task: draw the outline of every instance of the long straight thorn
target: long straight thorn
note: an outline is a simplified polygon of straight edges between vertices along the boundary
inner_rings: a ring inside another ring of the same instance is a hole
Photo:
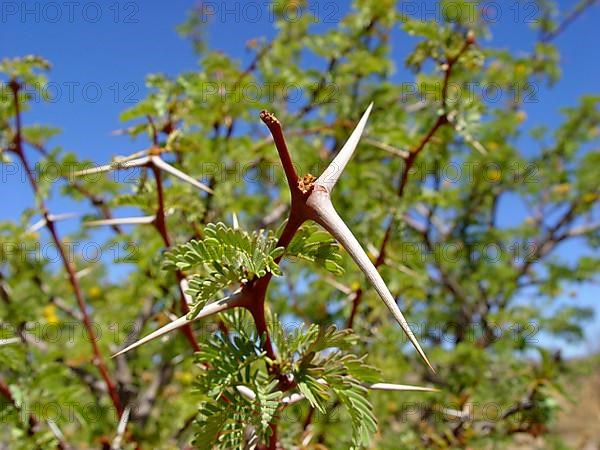
[[[344,169],[353,155],[356,149],[365,127],[369,116],[373,106],[373,103],[371,102],[348,139],[344,145],[315,183],[327,188],[328,192],[332,191]]]

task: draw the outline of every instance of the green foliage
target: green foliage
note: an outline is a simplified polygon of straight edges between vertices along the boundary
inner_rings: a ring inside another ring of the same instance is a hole
[[[329,402],[337,398],[351,416],[353,432],[353,445],[357,448],[367,445],[376,428],[376,421],[363,384],[377,380],[378,372],[350,351],[359,340],[350,330],[336,330],[334,326],[324,330],[314,324],[307,328],[301,327],[288,333],[283,330],[281,321],[275,316],[271,319],[271,333],[279,352],[278,361],[271,361],[261,349],[260,339],[243,315],[233,313],[226,321],[228,328],[237,332],[215,335],[197,355],[196,362],[205,368],[198,378],[196,386],[200,392],[211,399],[201,404],[196,444],[201,446],[214,441],[225,448],[239,448],[241,442],[253,433],[260,442],[265,442],[270,434],[269,425],[281,407],[282,392],[277,381],[264,369],[278,365],[284,377],[293,381],[299,393],[305,396],[309,403],[324,414]],[[251,390],[254,398],[249,398],[240,392],[239,387]]]
[[[257,439],[264,443],[270,434],[269,425],[279,406],[279,401],[283,394],[276,389],[277,382],[261,371],[259,363],[264,363],[265,354],[260,348],[260,342],[255,334],[247,334],[242,330],[238,336],[214,336],[197,356],[197,362],[207,368],[198,378],[197,384],[198,390],[211,399],[201,404],[195,444],[202,448],[213,448],[215,441],[225,448],[241,448],[243,442],[248,433],[248,427]],[[250,389],[255,397],[250,399],[240,393],[238,387]]]
[[[190,277],[188,293],[197,301],[189,317],[194,316],[204,305],[216,295],[234,284],[244,285],[257,278],[261,278],[268,273],[280,276],[280,270],[274,260],[283,254],[283,249],[276,247],[277,240],[271,233],[257,232],[250,233],[230,228],[222,223],[208,225],[203,231],[204,239],[200,240],[192,240],[168,252],[165,256],[164,267],[185,270],[195,269],[199,272]]]
[[[200,193],[191,186],[164,176],[160,190],[149,167],[122,183],[107,175],[73,178],[70,174],[91,164],[61,148],[59,130],[32,120],[50,64],[37,55],[0,61],[0,162],[19,165],[13,87],[19,82],[23,147],[40,174],[60,167],[60,177],[38,176],[38,196],[13,220],[0,222],[0,441],[8,448],[55,448],[61,435],[75,449],[111,445],[118,421],[94,361],[78,305],[47,230],[34,226],[43,216],[36,201],[54,205],[64,199],[87,220],[156,214],[163,196],[164,223],[108,227],[106,233],[58,220],[54,224],[71,258],[84,300],[97,332],[97,344],[124,405],[133,405],[123,448],[181,448],[228,449],[268,445],[275,435],[283,448],[332,449],[365,448],[499,448],[524,435],[540,436],[547,448],[564,446],[553,427],[561,400],[576,383],[575,375],[552,348],[551,342],[582,343],[584,323],[592,313],[577,300],[598,274],[598,132],[600,125],[599,96],[591,94],[565,104],[558,126],[534,122],[526,116],[533,94],[543,104],[541,86],[550,90],[560,79],[562,57],[553,41],[557,34],[577,31],[577,21],[560,26],[590,2],[582,1],[567,11],[551,0],[535,1],[538,12],[531,36],[519,49],[499,47],[493,38],[498,26],[482,20],[479,2],[440,2],[441,16],[427,21],[408,14],[399,1],[359,0],[337,24],[316,24],[319,14],[310,1],[276,2],[273,9],[275,33],[269,41],[260,34],[246,45],[252,60],[249,66],[208,45],[207,35],[216,31],[193,11],[179,30],[192,39],[199,56],[199,67],[176,75],[149,74],[147,97],[120,115],[128,127],[122,132],[145,146],[155,137],[162,157],[193,178],[207,183],[215,195]],[[336,209],[371,256],[438,371],[428,374],[372,290],[360,284],[352,259],[317,224],[304,223],[285,250],[278,246],[290,200],[282,168],[257,114],[265,107],[278,115],[299,174],[322,172],[371,100],[375,105],[364,137],[332,196]],[[188,278],[192,319],[206,304],[272,276],[266,296],[270,318],[260,331],[249,312],[239,309],[193,324],[200,351],[194,355],[185,333],[175,333],[109,361],[109,354],[181,316],[178,279]],[[374,382],[435,384],[441,392],[371,392],[368,386]],[[439,118],[447,119],[418,151],[402,186],[407,151],[417,149]],[[94,261],[77,250],[89,242],[102,249],[103,257]],[[506,96],[495,102],[473,86],[495,86]],[[399,80],[395,70],[402,64],[415,76]],[[223,225],[236,212],[242,228]],[[401,56],[394,43],[406,37],[407,49]],[[290,86],[301,95],[291,99]]]
[[[305,224],[299,230],[286,250],[285,255],[312,262],[318,267],[322,267],[333,274],[338,275],[342,275],[344,271],[343,267],[341,266],[342,258],[338,251],[338,244],[329,233],[319,229],[317,225],[313,224]]]

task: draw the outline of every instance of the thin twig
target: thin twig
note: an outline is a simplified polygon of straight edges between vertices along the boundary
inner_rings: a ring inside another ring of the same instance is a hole
[[[448,119],[447,102],[448,88],[451,75],[454,67],[461,57],[475,41],[473,33],[468,33],[464,43],[456,55],[447,58],[445,68],[442,90],[442,99],[441,101],[444,112],[439,116],[431,127],[416,145],[408,152],[396,191],[396,196],[401,199],[408,183],[410,171],[416,159],[426,146],[432,139],[440,128],[449,123]],[[374,264],[376,268],[380,267],[385,261],[385,254],[386,248],[390,240],[395,222],[393,213],[385,230],[384,236],[380,245],[377,258]],[[350,315],[346,324],[347,328],[353,328],[357,312],[363,296],[363,290],[359,287],[355,292],[352,303]]]
[[[13,94],[15,113],[16,129],[13,150],[21,162],[27,174],[31,186],[38,203],[41,214],[45,217],[46,221],[45,227],[49,232],[58,250],[61,260],[66,271],[77,302],[92,350],[94,356],[92,361],[100,373],[105,383],[113,405],[119,417],[123,412],[117,388],[109,373],[98,345],[92,322],[86,305],[75,269],[68,257],[63,244],[58,234],[55,224],[50,215],[40,194],[37,183],[24,151],[22,140],[22,127],[19,97],[20,85],[16,80],[12,80],[9,84]]]
[[[168,230],[166,222],[164,195],[160,168],[154,164],[154,160],[151,160],[151,168],[155,178],[157,189],[157,193],[158,205],[156,214],[154,224],[164,243],[167,248],[171,247],[172,243]],[[180,296],[180,308],[185,315],[189,312],[189,308],[185,293],[182,287],[181,282],[185,277],[181,271],[177,271],[178,285]],[[189,324],[185,324],[183,327],[183,332],[195,352],[199,351],[200,347]]]
[[[585,0],[574,8],[566,18],[553,30],[548,32],[540,38],[541,43],[547,43],[553,40],[557,37],[563,32],[588,8],[599,0]]]

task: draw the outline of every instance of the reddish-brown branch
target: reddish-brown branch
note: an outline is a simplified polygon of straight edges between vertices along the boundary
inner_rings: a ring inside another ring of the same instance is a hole
[[[288,247],[299,228],[306,219],[296,210],[292,210],[290,213],[290,216],[282,233],[277,242],[276,246],[286,248]],[[281,260],[282,256],[280,256],[274,260],[277,263]]]
[[[239,87],[240,83],[257,68],[260,61],[271,49],[273,45],[273,42],[270,42],[266,45],[259,51],[257,53],[253,59],[243,72],[240,74],[234,84],[235,88]]]
[[[14,399],[7,385],[1,380],[0,381],[0,392],[10,403],[14,405],[15,403]]]
[[[269,441],[269,450],[276,450],[277,448],[277,439],[278,441],[277,432],[277,425],[276,423],[272,423],[269,425],[271,430],[271,435]]]
[[[304,202],[311,189],[301,190],[299,186],[299,179],[283,134],[280,122],[273,114],[263,110],[260,115],[261,120],[266,124],[271,133],[283,167],[292,198],[291,207],[287,223],[277,243],[277,247],[287,248],[299,228],[309,217],[305,208]],[[269,334],[265,313],[266,293],[272,276],[269,272],[263,277],[243,287],[246,292],[248,300],[244,306],[251,313],[258,333],[263,340],[263,347],[270,361],[276,361],[277,357]],[[271,364],[268,368],[269,372],[278,378],[279,382],[278,389],[285,391],[290,389],[294,386],[294,382],[281,373],[277,364]],[[269,425],[272,431],[267,448],[273,450],[277,449],[277,423],[273,421]],[[281,256],[275,260],[280,261]]]
[[[283,134],[281,124],[274,114],[263,110],[260,114],[261,120],[266,124],[271,133],[285,173],[292,199],[288,220],[276,246],[286,248],[299,228],[308,218],[303,201],[308,193],[302,191],[299,187],[299,179]],[[269,358],[275,361],[276,357],[268,331],[265,316],[265,302],[267,289],[271,279],[271,274],[267,274],[253,284],[245,287],[248,291],[252,300],[247,308],[253,316],[258,332],[264,339],[265,350]],[[283,389],[290,388],[282,377],[279,382]],[[278,368],[272,366],[270,370],[277,373]],[[281,256],[275,260],[280,261]]]
[[[350,53],[356,49],[354,45],[355,39],[350,39],[347,45],[329,59],[328,63],[319,80],[310,93],[310,101],[299,110],[294,116],[295,119],[299,119],[303,117],[320,105],[318,101],[320,94],[329,86],[327,81],[341,61]],[[364,34],[369,41],[371,31],[376,30],[376,25],[380,22],[380,18],[378,15],[374,15],[364,26],[362,29],[357,31],[355,38]]]
[[[553,30],[547,33],[540,38],[541,43],[547,43],[551,41],[557,37],[562,33],[588,8],[595,4],[598,0],[588,0],[584,2],[579,4],[578,4],[564,20]]]
[[[246,307],[252,315],[258,333],[264,340],[264,349],[269,359],[274,361],[277,357],[270,338],[266,321],[265,310],[266,294],[272,275],[269,273],[263,277],[244,287],[251,301],[247,303]],[[305,219],[299,217],[298,213],[291,214],[277,243],[277,247],[287,248],[293,237]],[[279,374],[279,368],[276,366],[270,366],[269,371],[279,377],[279,385],[282,390],[287,390],[291,386],[289,380]],[[275,260],[279,263],[281,256]]]
[[[164,192],[160,169],[151,163],[151,168],[156,181],[157,191],[157,197],[158,205],[154,224],[164,243],[167,248],[171,247],[171,240],[166,223]],[[189,312],[189,308],[186,299],[181,283],[186,277],[179,269],[176,273],[178,284],[178,288],[180,296],[180,309],[185,314]],[[181,328],[183,333],[195,352],[199,351],[200,347],[193,333],[192,326],[188,324]]]
[[[22,412],[21,411],[8,386],[3,380],[0,380],[0,393],[18,412]],[[36,416],[31,413],[28,416],[28,428],[27,432],[31,437],[34,433],[39,424],[39,421]],[[66,448],[64,442],[59,441],[59,448]]]
[[[22,127],[20,109],[20,103],[18,98],[20,86],[16,80],[12,80],[9,85],[13,93],[14,101],[16,128],[13,150],[21,162],[26,172],[41,212],[46,220],[46,226],[57,248],[71,285],[82,317],[82,321],[92,348],[93,356],[93,363],[97,368],[106,386],[114,407],[119,417],[121,417],[123,410],[116,385],[110,375],[99,348],[91,319],[86,305],[75,269],[67,255],[54,223],[51,219],[49,213],[39,192],[38,186],[24,151],[22,141]]]
[[[285,140],[280,122],[275,116],[267,111],[263,111],[259,114],[261,119],[267,126],[271,133],[285,173],[289,187],[293,194],[296,189],[299,178],[297,174],[294,166]]]
[[[411,150],[405,161],[405,165],[401,175],[397,190],[397,197],[401,198],[403,195],[408,182],[410,171],[418,155],[431,140],[440,127],[448,123],[446,115],[441,115],[417,145],[416,147]],[[391,236],[394,224],[393,216],[385,230],[383,239],[381,243],[377,257],[374,264],[377,269],[385,262],[385,251]],[[355,292],[352,303],[351,310],[346,326],[348,329],[353,327],[357,312],[363,296],[363,292],[362,288],[358,288]]]
[[[159,143],[158,145],[159,140],[158,135],[158,131],[151,115],[147,115],[146,117],[147,117],[152,133],[152,141],[155,148],[158,148]]]
[[[410,172],[418,155],[432,139],[440,128],[449,123],[447,107],[448,91],[449,83],[453,68],[460,58],[475,41],[473,34],[469,32],[461,48],[456,55],[447,58],[442,89],[442,102],[443,112],[415,147],[411,149],[405,161],[396,192],[397,198],[402,198],[408,182]],[[385,262],[385,251],[390,239],[394,224],[394,217],[392,216],[383,237],[376,260],[374,264],[377,269]],[[346,325],[348,329],[353,327],[357,312],[363,296],[363,290],[359,287],[355,292],[352,303],[351,311]]]
[[[418,155],[431,140],[438,130],[444,125],[448,123],[447,116],[444,114],[440,116],[415,148],[411,150],[409,155],[405,161],[405,166],[403,170],[397,190],[397,196],[402,197],[407,184],[410,171]]]
[[[448,90],[451,73],[455,65],[462,56],[468,49],[471,45],[475,44],[475,39],[473,33],[469,32],[462,46],[456,55],[447,57],[442,91],[442,105],[445,109],[447,108]]]
[[[171,247],[171,240],[166,225],[166,219],[164,203],[164,192],[162,182],[162,178],[160,170],[157,166],[151,163],[151,169],[155,178],[157,193],[157,209],[154,224],[166,247]]]
[[[117,388],[110,375],[99,348],[91,319],[87,310],[87,306],[83,297],[81,288],[75,270],[66,253],[58,235],[55,225],[51,220],[47,219],[47,227],[57,247],[65,269],[67,272],[69,280],[73,288],[79,309],[81,313],[83,323],[93,350],[94,358],[93,362],[98,369],[107,387],[108,393],[120,418],[123,411],[118,393]]]

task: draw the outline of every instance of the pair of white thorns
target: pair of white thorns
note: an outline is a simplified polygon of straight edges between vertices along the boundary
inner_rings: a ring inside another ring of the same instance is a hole
[[[327,168],[313,183],[312,189],[303,199],[303,215],[300,220],[314,220],[329,232],[341,244],[364,274],[399,324],[421,357],[432,370],[434,370],[382,278],[368,256],[343,220],[339,216],[331,201],[331,193],[344,169],[354,153],[363,132],[373,105],[371,103],[346,142]],[[113,357],[121,355],[192,322],[244,304],[244,290],[240,289],[231,295],[207,305],[193,318],[182,316],[116,353]],[[109,171],[115,169],[143,166],[150,164],[212,195],[209,187],[163,161],[160,156],[149,154],[143,156],[139,153],[128,158],[124,158],[112,164],[79,171],[75,175],[80,176]],[[146,216],[137,218],[111,219],[88,222],[92,226],[105,225],[153,223],[155,216]],[[432,388],[383,383],[365,386],[372,389],[399,390],[436,391]],[[298,177],[295,173],[289,155],[285,155],[289,161],[282,161],[290,189],[298,189]],[[239,390],[242,394],[252,395],[241,386]],[[269,115],[269,119],[279,124],[273,116]],[[296,394],[288,400],[298,400]]]

